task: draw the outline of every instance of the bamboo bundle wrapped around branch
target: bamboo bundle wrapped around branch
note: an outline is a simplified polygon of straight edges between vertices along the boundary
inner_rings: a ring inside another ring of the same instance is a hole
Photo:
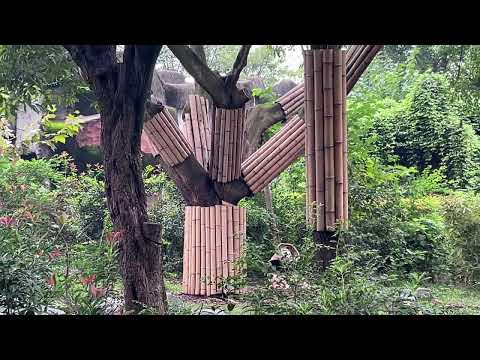
[[[192,150],[187,140],[180,130],[175,121],[167,110],[163,109],[160,113],[156,114],[151,120],[145,123],[144,129],[152,143],[163,160],[171,166],[174,166],[184,161],[192,152]]]
[[[244,132],[245,108],[235,109],[227,109],[213,108],[212,125],[214,132],[211,141],[211,146],[209,172],[212,179],[216,181],[226,183],[240,178],[240,174],[244,143]]]

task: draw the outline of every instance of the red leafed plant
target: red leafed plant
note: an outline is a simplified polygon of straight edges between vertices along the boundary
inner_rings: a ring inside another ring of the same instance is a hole
[[[0,217],[0,224],[8,228],[9,228],[13,225],[15,218],[11,216],[4,216]]]
[[[106,239],[109,244],[112,245],[118,242],[122,236],[123,235],[123,231],[112,231],[106,235]]]
[[[85,277],[86,278],[81,279],[81,282],[83,286],[88,285],[95,281],[96,277],[96,274],[93,274],[93,275]]]
[[[107,288],[96,287],[94,284],[91,284],[89,288],[90,293],[92,296],[92,297],[96,299],[105,296],[106,292],[107,292]]]
[[[49,259],[52,260],[56,258],[61,255],[60,251],[57,249],[53,250],[49,255]]]

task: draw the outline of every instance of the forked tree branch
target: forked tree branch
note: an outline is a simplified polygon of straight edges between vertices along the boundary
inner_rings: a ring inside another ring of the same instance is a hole
[[[242,45],[242,46],[238,53],[231,72],[227,76],[225,82],[227,87],[231,87],[235,86],[240,76],[241,72],[245,67],[247,65],[247,61],[251,45]]]

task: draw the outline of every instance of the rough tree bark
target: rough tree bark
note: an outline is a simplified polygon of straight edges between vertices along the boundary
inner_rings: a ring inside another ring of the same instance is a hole
[[[115,46],[65,45],[73,59],[77,63],[96,94],[101,110],[102,125],[101,140],[104,157],[105,176],[107,203],[115,230],[120,235],[118,244],[120,256],[120,267],[124,283],[125,309],[129,311],[137,311],[145,305],[156,308],[160,314],[165,314],[167,310],[166,295],[163,277],[162,248],[160,237],[161,225],[148,223],[145,194],[140,157],[140,141],[143,125],[147,97],[149,93],[154,65],[162,46],[145,46],[129,45],[125,47],[123,63],[117,63],[115,55]]]

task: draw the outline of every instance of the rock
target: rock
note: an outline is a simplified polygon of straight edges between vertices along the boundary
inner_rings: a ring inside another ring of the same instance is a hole
[[[419,288],[415,291],[414,295],[418,298],[428,299],[433,298],[431,289],[427,288]]]

